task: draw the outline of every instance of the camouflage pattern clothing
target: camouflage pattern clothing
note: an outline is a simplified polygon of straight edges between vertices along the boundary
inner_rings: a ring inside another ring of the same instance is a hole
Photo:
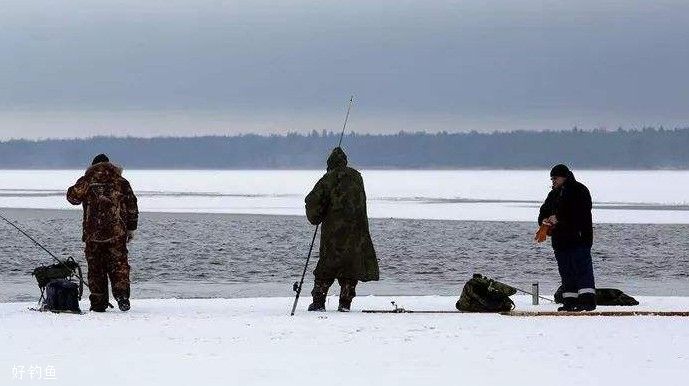
[[[102,310],[108,305],[108,276],[111,282],[113,294],[116,299],[129,298],[130,292],[128,253],[126,245],[129,232],[137,229],[138,221],[138,211],[137,200],[128,181],[122,177],[120,168],[108,162],[100,162],[90,167],[83,177],[79,178],[75,185],[68,189],[67,200],[74,205],[82,205],[84,210],[82,240],[86,243],[85,251],[88,267],[88,280],[90,292],[91,309]]]
[[[514,304],[509,297],[516,294],[517,290],[508,285],[478,274],[474,274],[472,278],[467,282],[463,288],[460,298],[456,303],[456,307],[459,311],[468,312],[505,312],[514,309]]]
[[[89,284],[90,296],[89,298],[93,309],[105,309],[108,304],[109,295],[108,286],[108,278],[112,287],[112,291],[114,299],[129,299],[130,295],[130,266],[128,262],[128,250],[126,244],[126,239],[122,239],[117,242],[95,243],[97,242],[86,243],[85,251],[88,267],[87,279]]]
[[[316,283],[313,294],[316,300],[316,294],[325,296],[328,288],[337,278],[341,284],[342,294],[351,301],[355,294],[354,290],[358,281],[373,281],[379,279],[379,269],[376,255],[370,235],[366,207],[366,198],[363,181],[359,172],[347,166],[347,156],[339,146],[333,150],[327,161],[327,172],[317,183],[305,199],[307,219],[314,225],[321,224],[320,253],[319,260],[314,272]]]

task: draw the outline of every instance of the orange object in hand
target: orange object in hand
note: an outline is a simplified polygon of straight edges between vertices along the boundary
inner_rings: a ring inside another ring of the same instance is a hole
[[[539,243],[545,241],[550,234],[551,228],[551,226],[546,224],[542,224],[539,228],[535,235],[534,240]]]

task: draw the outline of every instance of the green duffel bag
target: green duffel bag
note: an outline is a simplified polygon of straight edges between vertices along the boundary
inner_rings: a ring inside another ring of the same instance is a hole
[[[464,286],[459,299],[456,304],[456,308],[461,311],[468,312],[494,313],[511,311],[515,305],[509,297],[517,292],[513,287],[475,273],[472,278]]]

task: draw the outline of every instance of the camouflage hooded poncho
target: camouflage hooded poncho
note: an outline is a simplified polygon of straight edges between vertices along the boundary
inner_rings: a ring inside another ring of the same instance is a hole
[[[136,230],[138,223],[138,210],[137,199],[133,192],[129,182],[121,175],[122,169],[109,162],[99,162],[88,168],[84,176],[78,179],[75,185],[69,188],[67,192],[67,200],[74,205],[83,205],[83,232],[82,241],[87,242],[111,242],[125,239],[128,231]]]
[[[305,199],[307,219],[314,225],[321,224],[320,257],[314,275],[320,278],[343,278],[364,281],[379,280],[378,262],[370,235],[366,207],[366,198],[363,181],[359,172],[347,166],[347,156],[339,146],[333,150],[327,161],[327,172],[317,183]]]

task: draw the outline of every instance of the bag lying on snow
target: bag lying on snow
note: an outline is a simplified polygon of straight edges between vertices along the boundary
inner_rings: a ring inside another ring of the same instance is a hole
[[[76,283],[66,279],[54,279],[49,282],[46,287],[46,295],[41,310],[49,311],[62,312],[66,311],[70,312],[81,313],[79,306],[79,285]]]
[[[470,312],[506,312],[514,309],[514,304],[509,296],[514,295],[517,291],[512,287],[489,278],[483,276],[479,274],[474,274],[472,278],[464,286],[459,299],[456,304],[456,308],[461,311]]]
[[[640,304],[637,300],[618,289],[610,288],[596,288],[596,301],[597,305],[606,306],[635,306]],[[564,290],[560,286],[554,295],[555,302],[561,304],[562,304],[563,300],[562,294]]]
[[[34,269],[32,274],[36,279],[41,292],[40,305],[39,311],[69,312],[80,313],[79,302],[83,292],[83,284],[80,265],[71,259],[47,266],[41,266]],[[78,278],[78,282],[74,281]]]

